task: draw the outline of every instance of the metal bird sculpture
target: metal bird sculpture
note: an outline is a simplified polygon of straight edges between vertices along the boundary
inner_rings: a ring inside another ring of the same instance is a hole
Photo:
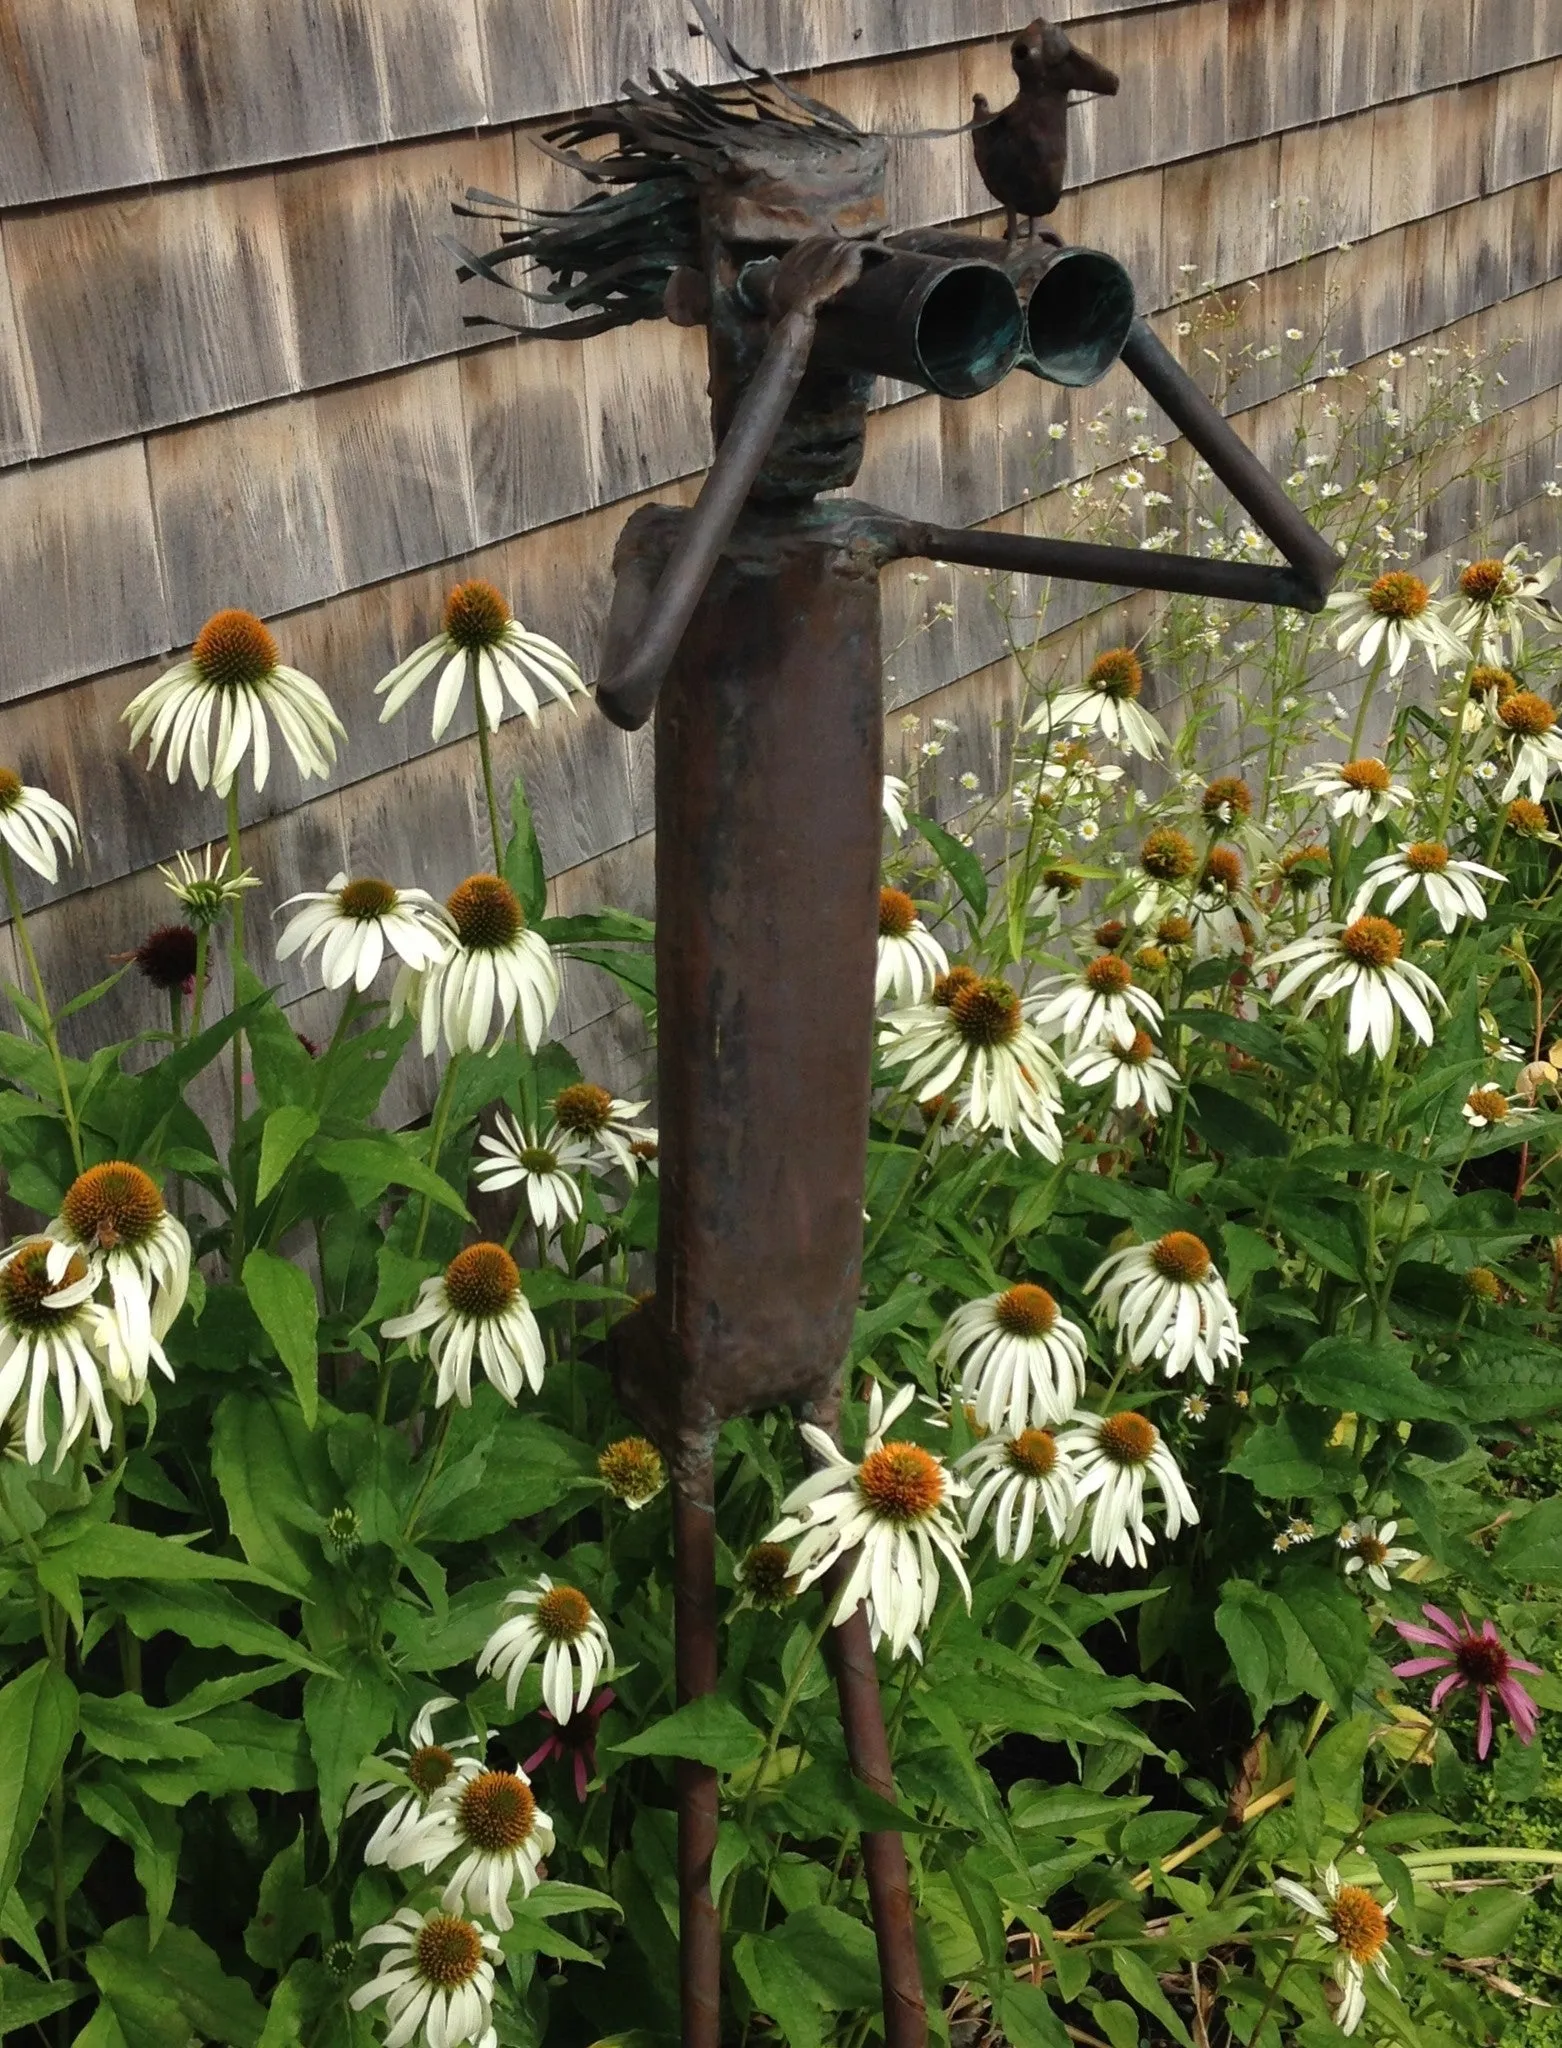
[[[1073,44],[1063,29],[1038,17],[1014,40],[1010,57],[1020,87],[1016,98],[994,115],[984,95],[974,95],[973,151],[977,170],[988,191],[1007,209],[1006,239],[1017,239],[1019,216],[1026,216],[1033,237],[1037,219],[1054,212],[1065,185],[1067,162],[1067,117],[1070,92],[1115,95],[1119,87],[1118,75]]]

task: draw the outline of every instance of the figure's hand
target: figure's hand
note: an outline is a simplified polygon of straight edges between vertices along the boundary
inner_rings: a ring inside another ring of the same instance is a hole
[[[812,319],[824,303],[855,283],[861,274],[867,245],[832,235],[811,238],[793,247],[780,262],[770,286],[770,304],[777,320],[795,312]]]

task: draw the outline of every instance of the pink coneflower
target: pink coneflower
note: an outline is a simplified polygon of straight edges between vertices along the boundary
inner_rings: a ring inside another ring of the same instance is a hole
[[[1540,1665],[1512,1656],[1488,1618],[1478,1628],[1463,1613],[1458,1624],[1436,1605],[1424,1604],[1422,1612],[1434,1626],[1430,1628],[1395,1620],[1394,1627],[1408,1641],[1432,1645],[1438,1654],[1412,1658],[1393,1667],[1394,1675],[1405,1678],[1443,1671],[1429,1702],[1434,1713],[1454,1690],[1474,1688],[1479,1702],[1477,1756],[1484,1760],[1491,1746],[1493,1730],[1491,1694],[1495,1692],[1508,1712],[1519,1740],[1527,1746],[1534,1738],[1538,1722],[1538,1704],[1512,1674],[1517,1671],[1540,1673]]]
[[[544,1762],[572,1758],[574,1782],[577,1800],[585,1802],[589,1782],[596,1772],[595,1738],[601,1718],[616,1699],[612,1687],[601,1688],[586,1706],[560,1727],[546,1707],[540,1709],[541,1717],[550,1723],[550,1732],[542,1744],[522,1765],[523,1772],[530,1778]]]

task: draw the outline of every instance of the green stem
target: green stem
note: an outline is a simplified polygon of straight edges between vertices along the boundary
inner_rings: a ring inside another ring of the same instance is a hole
[[[12,926],[31,980],[34,1000],[44,1020],[44,1039],[53,1067],[76,1170],[82,1172],[84,1161],[78,1124],[56,1030],[43,979],[18,891],[9,846],[0,839],[0,875],[3,879],[12,919]]]
[[[864,1254],[864,1266],[873,1255],[903,1208],[927,1161],[944,1121],[943,1115],[939,1114],[929,1119],[925,1133],[918,1147],[915,1159],[887,1213],[867,1245]]]
[[[243,1156],[243,1075],[245,1051],[244,1032],[238,1031],[232,1039],[232,1128],[230,1167],[234,1204],[229,1262],[230,1275],[236,1275],[242,1269],[247,1231],[247,1204]],[[232,900],[229,952],[232,975],[232,999],[235,1009],[239,1005],[240,971],[245,964],[244,941],[244,899],[241,891]],[[233,873],[243,873],[239,809],[238,778],[236,770],[226,793],[227,842]]]
[[[825,1599],[820,1619],[810,1636],[787,1684],[780,1704],[767,1732],[762,1755],[756,1767],[740,1815],[740,1825],[746,1830],[752,1819],[763,1781],[776,1755],[781,1739],[827,1633],[834,1620],[835,1600]]]
[[[1267,1997],[1256,2024],[1248,2037],[1250,2048],[1261,2048],[1260,2038],[1264,2027],[1274,2010],[1285,1978],[1296,1959],[1306,1928],[1299,1928],[1292,1939],[1290,1950],[1281,1964],[1269,1988]]]
[[[494,856],[494,873],[503,874],[504,841],[494,779],[490,734],[481,697],[476,687],[475,673],[469,656],[469,678],[472,682],[477,722],[479,753]]]
[[[453,1080],[460,1062],[460,1054],[452,1054],[445,1071],[430,1124],[428,1163],[432,1171],[437,1173],[449,1116],[453,1091]],[[413,1250],[413,1258],[421,1257],[431,1216],[432,1201],[426,1194],[422,1201]]]
[[[183,1001],[180,989],[176,987],[168,991],[171,1037],[176,1048],[182,1045],[184,1041]]]
[[[1473,670],[1467,668],[1455,710],[1453,740],[1450,756],[1445,764],[1445,785],[1439,813],[1436,837],[1439,842],[1445,842],[1457,793],[1459,779],[1468,747],[1468,736],[1465,729],[1464,715],[1469,702],[1469,678]]]
[[[203,925],[197,932],[197,948],[190,1030],[191,1037],[198,1036],[201,1031],[205,996],[208,976],[209,928]]]

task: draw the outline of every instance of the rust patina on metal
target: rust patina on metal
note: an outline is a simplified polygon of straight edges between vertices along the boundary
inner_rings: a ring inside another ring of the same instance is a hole
[[[661,1212],[656,1293],[613,1331],[611,1358],[622,1403],[668,1455],[673,1475],[677,1686],[680,1703],[713,1691],[718,1677],[713,1455],[724,1420],[785,1405],[834,1431],[860,1278],[881,843],[880,569],[904,556],[1318,610],[1339,570],[1335,555],[1139,319],[1123,268],[1103,253],[936,233],[886,234],[883,141],[741,60],[693,0],[716,47],[747,75],[715,90],[661,77],[545,142],[598,188],[571,212],[524,216],[493,195],[473,194],[466,213],[498,223],[502,244],[485,255],[460,247],[463,270],[504,284],[519,261],[547,280],[532,295],[575,316],[554,336],[660,316],[707,328],[717,458],[694,509],[644,508],[624,528],[597,690],[599,708],[626,729],[655,716]],[[873,377],[886,373],[955,399],[980,393],[1017,366],[1062,383],[1092,383],[1120,356],[1287,559],[1272,567],[939,526],[822,493],[849,488],[862,462]],[[682,2026],[686,2048],[718,2048],[721,1939],[710,1877],[718,1826],[716,1773],[689,1760],[678,1771]],[[927,2025],[902,1837],[868,1832],[861,1845],[881,1968],[887,2048],[922,2048]],[[856,1775],[887,1800],[894,1790],[868,1624],[861,1608],[830,1632],[847,1752]]]

